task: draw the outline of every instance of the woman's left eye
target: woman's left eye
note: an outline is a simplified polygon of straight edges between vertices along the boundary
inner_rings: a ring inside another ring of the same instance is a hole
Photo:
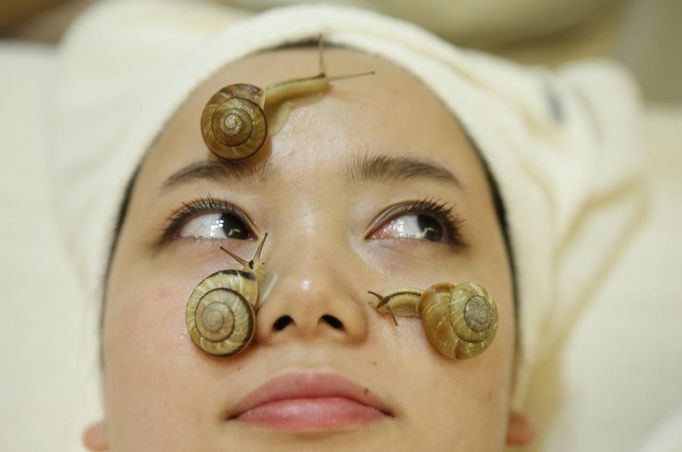
[[[371,238],[395,238],[418,239],[426,240],[436,242],[440,242],[444,234],[443,228],[437,220],[430,216],[421,214],[410,214],[401,216],[383,224],[379,230],[372,234]]]
[[[249,229],[240,218],[233,214],[222,212],[215,212],[206,214],[200,215],[188,221],[180,230],[178,236],[180,238],[188,238],[192,237],[197,238],[234,239],[245,240],[249,239],[250,235]]]
[[[442,202],[432,199],[425,199],[420,201],[408,201],[391,206],[383,211],[372,224],[367,239],[405,239],[420,240],[450,244],[459,250],[466,247],[460,228],[463,220],[455,215],[454,208]]]

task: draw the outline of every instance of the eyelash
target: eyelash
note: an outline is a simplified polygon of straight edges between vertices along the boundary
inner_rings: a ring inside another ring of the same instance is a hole
[[[369,228],[365,238],[367,238],[378,228],[406,214],[417,215],[428,214],[435,218],[444,230],[444,242],[449,244],[455,248],[460,250],[465,249],[467,245],[462,236],[461,227],[465,220],[457,216],[454,211],[454,207],[446,203],[433,198],[427,198],[416,201],[409,201],[396,205],[390,207],[382,212]]]
[[[428,214],[435,218],[444,230],[445,237],[444,241],[457,249],[464,249],[467,245],[462,237],[461,226],[464,220],[455,215],[453,207],[448,204],[432,198],[427,198],[416,201],[409,201],[392,206],[382,212],[369,228],[369,232],[365,236],[366,240],[379,227],[406,214],[417,215]],[[182,207],[171,214],[162,230],[162,235],[158,243],[160,245],[177,239],[183,227],[192,219],[200,214],[217,213],[229,213],[237,217],[244,222],[248,229],[253,230],[253,223],[245,212],[229,202],[213,198],[210,194],[205,197],[198,198],[187,203],[182,202]]]
[[[162,230],[162,234],[159,245],[177,239],[183,227],[192,219],[200,214],[217,213],[229,213],[239,218],[250,230],[254,230],[253,223],[246,213],[234,205],[226,201],[213,198],[210,194],[205,197],[198,198],[187,203],[182,202],[182,207],[171,214]],[[194,238],[200,240],[199,238]]]

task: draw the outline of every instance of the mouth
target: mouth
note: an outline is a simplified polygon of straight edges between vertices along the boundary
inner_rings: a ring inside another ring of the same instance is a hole
[[[240,401],[228,417],[229,421],[241,422],[256,426],[292,431],[336,429],[353,425],[372,423],[394,417],[393,413],[383,401],[371,393],[370,388],[363,387],[337,374],[330,373],[293,372],[272,379],[249,394]]]

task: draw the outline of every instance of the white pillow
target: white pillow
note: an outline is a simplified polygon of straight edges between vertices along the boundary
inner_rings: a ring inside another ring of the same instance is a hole
[[[648,211],[642,213],[641,226],[635,239],[614,265],[603,287],[596,288],[593,301],[585,310],[573,330],[549,361],[536,369],[531,385],[529,411],[541,433],[531,451],[605,451],[680,452],[682,447],[672,448],[674,434],[668,429],[659,431],[677,415],[677,426],[682,425],[682,286],[682,150],[682,106],[670,108],[648,109],[645,114],[643,128],[644,140],[651,157],[652,201]],[[677,430],[677,445],[682,446],[682,428]]]
[[[0,171],[2,212],[0,219],[0,299],[3,313],[0,317],[0,449],[4,451],[83,451],[79,436],[84,422],[95,418],[99,411],[97,392],[98,365],[96,355],[96,300],[85,300],[79,290],[61,241],[57,234],[48,200],[46,152],[50,152],[50,137],[44,134],[50,117],[51,94],[49,87],[55,61],[53,48],[6,42],[0,44]]]

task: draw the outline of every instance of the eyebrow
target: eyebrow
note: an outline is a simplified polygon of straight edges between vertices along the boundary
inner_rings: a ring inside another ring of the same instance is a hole
[[[263,168],[245,161],[225,161],[209,160],[190,164],[182,168],[168,177],[161,188],[165,190],[181,185],[201,180],[207,180],[219,182],[226,181],[251,181],[262,180],[265,178],[268,167],[267,163]]]
[[[389,182],[403,181],[413,179],[431,179],[436,181],[448,183],[462,189],[462,184],[454,174],[443,166],[435,162],[411,157],[398,157],[383,155],[373,155],[369,154],[352,160],[346,169],[345,177],[350,182],[384,181]]]
[[[411,157],[402,157],[366,154],[362,156],[351,159],[344,171],[344,178],[350,183],[359,183],[372,181],[387,182],[397,182],[415,179],[429,179],[454,185],[458,188],[462,188],[462,184],[453,173],[440,164],[427,160]],[[161,188],[165,190],[200,180],[242,182],[247,181],[254,182],[264,180],[269,172],[269,164],[262,167],[243,161],[221,161],[209,160],[190,164],[182,168],[167,178]]]

